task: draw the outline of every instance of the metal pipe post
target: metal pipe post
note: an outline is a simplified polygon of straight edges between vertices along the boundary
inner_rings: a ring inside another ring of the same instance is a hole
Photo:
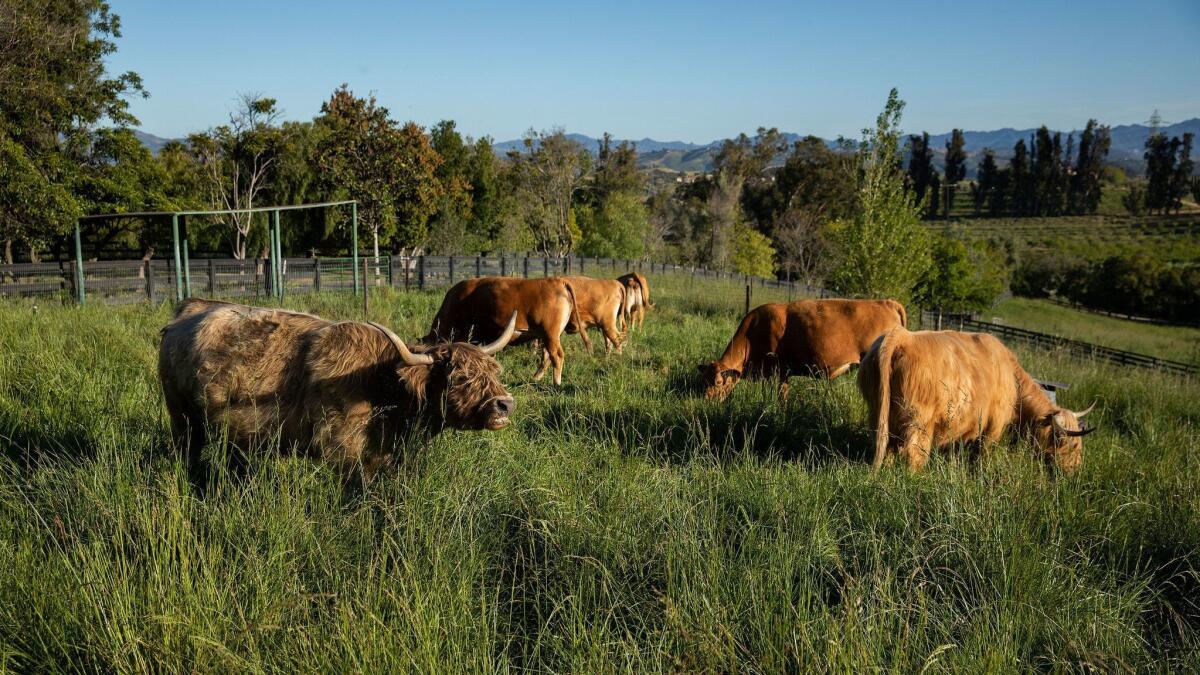
[[[175,271],[176,300],[181,302],[184,298],[183,293],[183,282],[181,274],[181,252],[179,230],[179,217],[178,213],[171,213]]]
[[[189,247],[188,241],[185,237],[182,242],[182,270],[184,281],[184,289],[185,297],[191,297],[190,276]]]
[[[351,203],[351,248],[353,283],[353,291],[356,295],[359,289],[358,262],[357,213],[357,202]]]
[[[75,227],[74,234],[74,241],[76,265],[76,280],[77,300],[80,305],[84,304],[85,300],[84,275],[82,256],[81,235],[80,226],[77,220]]]

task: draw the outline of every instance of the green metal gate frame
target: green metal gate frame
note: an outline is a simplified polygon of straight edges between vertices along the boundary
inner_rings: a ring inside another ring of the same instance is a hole
[[[245,209],[167,211],[136,212],[88,215],[78,218],[74,230],[74,241],[77,283],[76,287],[78,304],[84,304],[86,295],[81,240],[81,222],[88,220],[123,218],[171,217],[175,271],[176,300],[180,301],[191,296],[188,240],[180,238],[179,219],[191,216],[228,215],[243,213],[269,213],[268,230],[272,289],[277,299],[282,299],[282,254],[279,212],[333,207],[349,205],[351,209],[351,250],[353,277],[353,291],[356,296],[359,292],[360,285],[358,265],[357,200],[345,200],[310,204],[260,207]]]

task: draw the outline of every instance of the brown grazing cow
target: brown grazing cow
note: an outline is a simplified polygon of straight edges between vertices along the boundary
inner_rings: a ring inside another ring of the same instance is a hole
[[[560,385],[565,354],[561,341],[561,333],[580,331],[586,346],[590,349],[590,342],[581,327],[583,323],[577,310],[576,296],[572,283],[560,277],[529,279],[510,277],[478,277],[459,282],[448,291],[424,341],[428,343],[454,339],[477,340],[493,340],[501,333],[508,318],[515,313],[517,334],[511,344],[521,344],[537,339],[543,349],[543,361],[533,378],[539,381],[544,375],[549,365],[553,364],[554,384]]]
[[[889,330],[907,324],[907,314],[902,304],[893,300],[862,300],[827,299],[764,304],[747,313],[719,360],[698,366],[707,399],[724,400],[743,376],[764,377],[774,374],[780,378],[780,396],[786,401],[789,376],[807,375],[832,379],[844,374],[852,365],[857,364],[876,338]]]
[[[614,348],[618,354],[622,351],[623,337],[618,329],[618,321],[624,307],[626,296],[626,286],[616,280],[591,278],[579,276],[562,277],[570,283],[574,291],[576,304],[581,323],[580,330],[581,337],[586,337],[586,329],[594,326],[600,328],[605,340],[606,353]]]
[[[174,320],[163,329],[158,368],[176,444],[187,449],[189,463],[196,469],[209,425],[226,430],[235,446],[246,448],[278,437],[282,447],[339,463],[349,476],[359,471],[366,480],[391,456],[394,440],[419,419],[438,427],[498,430],[508,425],[515,402],[499,381],[500,366],[493,357],[516,333],[513,319],[492,344],[480,347],[460,342],[410,350],[400,338],[382,325],[353,322],[335,323],[307,314],[192,298],[178,305]]]
[[[644,275],[635,272],[618,277],[617,281],[621,282],[626,288],[625,306],[622,312],[620,328],[633,333],[633,321],[636,320],[638,329],[642,327],[647,308],[653,307],[649,300],[650,294],[649,285]]]
[[[1068,472],[1077,468],[1082,461],[1082,437],[1093,429],[1083,430],[1078,421],[1095,407],[1077,413],[1056,406],[1037,382],[1021,367],[1013,353],[992,335],[949,331],[910,332],[900,327],[878,338],[864,359],[858,377],[859,388],[868,404],[870,423],[877,434],[873,466],[877,472],[890,452],[898,454],[914,472],[924,468],[932,448],[962,441],[981,447],[984,441],[996,441],[1012,423],[1050,460]]]

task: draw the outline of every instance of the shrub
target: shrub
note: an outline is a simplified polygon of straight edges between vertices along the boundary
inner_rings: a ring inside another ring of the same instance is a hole
[[[769,237],[762,234],[747,224],[740,222],[734,227],[734,267],[736,272],[753,276],[771,278],[775,276],[776,267],[775,260],[776,252]]]
[[[932,263],[917,285],[914,298],[919,305],[954,311],[977,311],[990,307],[1009,285],[1010,272],[1002,250],[990,242],[978,241],[967,244],[961,239],[945,236],[934,236],[932,240],[930,250]]]

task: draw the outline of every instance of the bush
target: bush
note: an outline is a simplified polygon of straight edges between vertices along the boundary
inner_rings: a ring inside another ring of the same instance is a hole
[[[612,194],[598,208],[578,207],[577,214],[579,228],[582,232],[582,241],[578,250],[581,255],[588,256],[632,259],[642,257],[645,235],[648,228],[648,211],[637,194],[630,192],[617,192]]]
[[[1146,190],[1137,186],[1132,186],[1122,198],[1122,204],[1127,211],[1132,215],[1143,215],[1146,211]]]
[[[990,242],[978,241],[967,244],[963,240],[946,236],[933,236],[930,249],[932,263],[917,285],[914,298],[919,305],[953,311],[978,311],[990,307],[1009,285],[1010,272],[1002,250]]]

